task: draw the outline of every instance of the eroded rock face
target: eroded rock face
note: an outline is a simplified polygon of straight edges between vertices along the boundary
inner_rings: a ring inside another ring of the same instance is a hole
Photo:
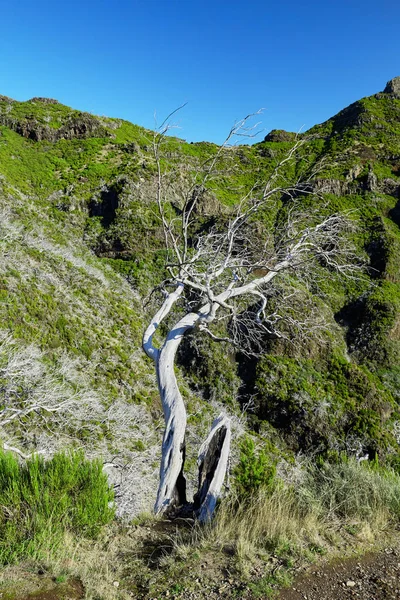
[[[213,193],[202,186],[196,186],[193,192],[190,204],[194,203],[193,214],[199,216],[204,217],[219,216],[228,211],[221,203]]]
[[[114,185],[104,186],[97,195],[93,197],[89,204],[89,217],[101,217],[103,226],[107,229],[115,220],[116,216],[116,212],[120,204],[120,195],[123,189],[123,182],[116,182]]]
[[[390,94],[400,99],[400,76],[399,76],[390,80],[386,85],[385,90],[384,88],[384,93]]]
[[[344,196],[350,194],[362,193],[363,191],[372,192],[377,192],[392,196],[396,198],[400,196],[400,185],[396,180],[388,178],[379,181],[374,172],[371,169],[366,176],[359,178],[359,169],[357,166],[350,170],[346,180],[330,179],[316,179],[310,187],[308,191],[313,191],[331,194],[337,196]]]
[[[394,197],[400,197],[400,184],[396,180],[389,178],[385,178],[380,184],[380,191],[386,195],[390,195]]]
[[[70,116],[66,122],[59,129],[54,129],[46,125],[41,124],[35,119],[31,119],[19,120],[7,115],[0,115],[0,125],[4,125],[24,137],[36,141],[40,141],[44,140],[48,141],[55,142],[61,139],[83,139],[91,137],[112,137],[112,135],[102,123],[99,119],[87,113],[82,113],[79,115]]]

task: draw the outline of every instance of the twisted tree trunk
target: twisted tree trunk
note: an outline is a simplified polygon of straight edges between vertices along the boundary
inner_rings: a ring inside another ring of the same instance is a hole
[[[162,448],[162,455],[160,469],[160,480],[155,509],[156,513],[163,512],[174,506],[183,506],[186,502],[186,481],[183,471],[185,456],[185,436],[187,420],[185,406],[175,377],[174,368],[176,353],[185,333],[192,329],[199,316],[191,313],[177,323],[168,334],[156,360],[156,370],[160,395],[164,412],[165,426]]]
[[[228,467],[230,448],[231,433],[229,420],[225,416],[221,415],[214,421],[209,435],[201,447],[199,452],[198,461],[199,474],[198,491],[194,498],[194,508],[196,516],[200,522],[206,522],[211,519],[216,506]]]
[[[176,379],[174,368],[176,354],[184,335],[200,321],[206,318],[209,312],[209,305],[205,306],[197,313],[188,313],[170,330],[161,348],[157,349],[153,344],[153,336],[160,323],[167,315],[183,290],[183,285],[178,285],[175,291],[168,295],[163,304],[144,334],[143,347],[147,354],[155,363],[158,385],[164,413],[165,422],[160,469],[160,482],[155,507],[155,513],[169,513],[174,509],[188,505],[186,494],[186,480],[184,475],[185,449],[185,436],[187,420],[185,406]],[[193,508],[200,521],[205,522],[211,518],[223,484],[228,464],[230,444],[230,424],[227,418],[220,415],[213,424],[209,435],[200,449],[198,461],[199,471],[199,488],[194,500]]]

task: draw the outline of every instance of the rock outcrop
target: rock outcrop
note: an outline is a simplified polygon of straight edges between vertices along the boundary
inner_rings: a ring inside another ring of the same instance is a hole
[[[384,93],[393,95],[395,97],[400,99],[400,76],[398,76],[388,81],[384,90]]]
[[[36,141],[47,140],[45,141],[55,142],[61,139],[83,139],[93,137],[112,137],[112,135],[99,119],[87,113],[79,113],[76,115],[71,115],[62,126],[56,129],[44,124],[33,118],[20,120],[6,114],[0,116],[0,124],[11,129],[23,137]]]
[[[263,141],[266,142],[293,142],[298,134],[293,132],[289,132],[284,130],[273,129],[266,135]]]
[[[58,100],[50,98],[40,97],[34,97],[30,99],[29,102],[35,103],[50,104],[60,104]]]

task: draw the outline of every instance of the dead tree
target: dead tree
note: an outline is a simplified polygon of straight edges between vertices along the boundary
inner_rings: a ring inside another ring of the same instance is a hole
[[[170,126],[165,122],[154,136],[154,155],[157,168],[157,201],[168,257],[166,267],[169,277],[162,287],[164,295],[161,306],[152,319],[143,336],[143,347],[147,355],[154,361],[165,420],[159,486],[155,508],[155,513],[166,513],[187,503],[184,470],[185,452],[186,411],[174,371],[175,356],[186,333],[196,330],[207,333],[213,340],[239,342],[244,336],[251,345],[263,332],[281,337],[289,334],[290,326],[298,329],[311,327],[311,320],[295,318],[284,306],[291,303],[296,290],[292,279],[311,273],[316,263],[330,270],[356,276],[360,268],[348,240],[348,231],[354,224],[348,215],[336,214],[322,216],[316,211],[301,212],[298,196],[312,193],[315,171],[310,171],[290,185],[284,178],[286,164],[295,160],[304,143],[298,140],[284,158],[280,160],[266,181],[254,185],[240,200],[222,228],[215,226],[198,235],[194,243],[191,233],[195,220],[195,209],[201,194],[216,171],[221,154],[229,151],[231,140],[236,135],[251,135],[247,118],[233,126],[224,144],[210,160],[196,174],[184,195],[179,216],[169,217],[167,191],[167,174],[162,170],[160,149]],[[199,488],[194,500],[194,512],[203,523],[211,518],[224,481],[230,449],[230,426],[228,417],[220,415],[213,423],[210,433],[199,452]],[[283,223],[262,240],[253,238],[252,225],[260,212],[275,206],[283,197],[287,206]],[[181,315],[158,344],[153,341],[157,328],[179,308]],[[229,321],[228,335],[218,335],[222,319]],[[283,282],[280,287],[274,284],[278,281]]]

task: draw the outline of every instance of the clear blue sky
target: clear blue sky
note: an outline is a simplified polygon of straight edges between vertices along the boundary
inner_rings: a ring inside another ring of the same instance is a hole
[[[355,100],[382,90],[387,80],[400,74],[400,0],[147,0],[70,0],[63,2],[45,0],[6,2],[1,2],[0,57],[0,93],[21,100],[40,95],[56,98],[65,104],[97,114],[124,118],[150,128],[154,123],[154,110],[161,117],[184,102],[189,102],[179,119],[182,129],[179,135],[189,141],[206,140],[221,142],[234,120],[262,107],[266,108],[262,123],[267,133],[272,127],[298,131],[325,120]]]

